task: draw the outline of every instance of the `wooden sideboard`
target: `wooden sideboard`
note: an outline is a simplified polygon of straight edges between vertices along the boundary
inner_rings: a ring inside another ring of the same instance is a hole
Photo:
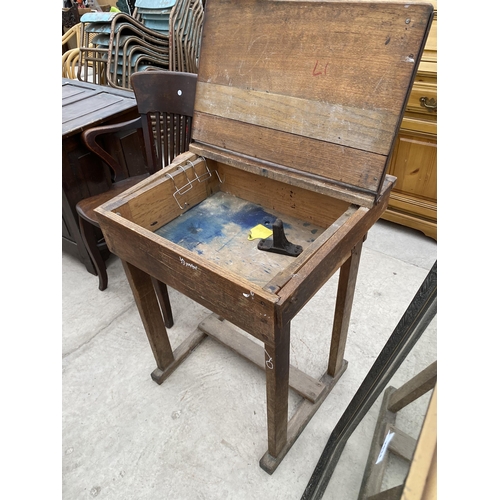
[[[416,229],[437,241],[437,0],[431,0],[434,7],[434,19],[423,54],[390,162],[388,173],[397,177],[397,183],[391,194],[388,208],[381,218]]]

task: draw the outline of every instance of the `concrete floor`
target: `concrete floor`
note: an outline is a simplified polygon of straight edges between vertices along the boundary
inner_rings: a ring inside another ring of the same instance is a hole
[[[109,284],[107,291],[99,292],[97,278],[89,274],[80,262],[63,252],[62,425],[62,499],[69,500],[96,498],[123,500],[181,500],[300,499],[332,430],[435,261],[437,253],[437,242],[416,231],[381,220],[370,231],[363,250],[345,357],[349,363],[347,370],[273,475],[267,475],[258,464],[267,447],[265,380],[263,372],[212,339],[206,339],[162,385],[158,386],[150,377],[155,365],[143,327],[119,260],[113,255],[108,262]],[[292,322],[291,363],[318,379],[325,372],[338,273],[318,293]],[[352,500],[357,498],[381,400],[381,396],[351,436],[323,498]],[[398,387],[437,359],[436,317],[392,380],[391,385]],[[209,311],[171,289],[175,325],[169,333],[174,348],[193,331]],[[398,423],[403,431],[417,438],[429,398],[425,396],[398,414]],[[392,459],[384,487],[400,484],[406,471],[404,464]],[[300,400],[290,391],[290,414]]]

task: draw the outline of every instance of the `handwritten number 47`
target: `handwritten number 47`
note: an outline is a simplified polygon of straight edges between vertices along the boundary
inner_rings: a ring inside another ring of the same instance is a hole
[[[327,73],[327,68],[329,63],[325,63],[324,67],[321,65],[319,65],[319,61],[316,61],[312,74],[313,76],[326,75]]]

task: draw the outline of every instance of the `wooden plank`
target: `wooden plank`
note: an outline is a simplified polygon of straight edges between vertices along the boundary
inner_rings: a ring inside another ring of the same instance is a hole
[[[173,179],[164,172],[162,181],[149,189],[140,196],[137,196],[130,200],[128,204],[130,216],[130,220],[143,227],[151,230],[155,230],[166,224],[207,198],[207,184],[195,181],[191,184],[188,183],[189,178],[183,173],[182,174],[176,173],[172,173]]]
[[[218,164],[218,169],[224,182],[220,187],[222,191],[227,192],[246,200],[250,200],[265,207],[302,220],[305,222],[327,228],[345,212],[349,205],[344,201],[300,187],[249,172],[242,169],[232,167],[222,164]]]
[[[202,341],[206,338],[206,335],[198,329],[196,329],[173,351],[174,361],[163,370],[158,368],[154,370],[151,374],[152,379],[157,383],[161,385],[166,378],[173,373],[173,372],[200,343]]]
[[[143,195],[148,193],[150,189],[153,189],[164,182],[167,173],[172,174],[181,167],[187,165],[189,161],[195,161],[198,157],[192,153],[188,151],[177,156],[169,166],[149,176],[124,192],[118,195],[111,200],[102,205],[108,211],[116,211],[122,208],[128,203]],[[144,224],[145,228],[150,224]]]
[[[155,230],[166,224],[206,198],[209,193],[217,189],[218,181],[215,175],[207,180],[197,181],[191,164],[195,165],[196,175],[201,176],[205,171],[205,162],[188,152],[177,157],[170,166],[152,175],[106,204],[107,209],[110,209],[146,229]],[[180,188],[187,184],[188,180],[192,182],[192,188],[188,190]],[[173,197],[179,188],[180,193]]]
[[[402,490],[403,492],[403,486],[399,485],[379,493],[366,498],[366,500],[401,500]]]
[[[136,105],[134,100],[130,100],[110,94],[104,93],[94,93],[86,98],[70,103],[63,103],[62,110],[62,135],[65,136],[77,130],[82,130],[92,124],[96,124],[111,116],[130,109]]]
[[[287,444],[288,410],[289,377],[290,361],[290,322],[277,327],[277,334],[278,340],[273,344],[265,343],[266,365],[265,371],[266,377],[267,420],[268,440],[268,453],[273,457],[277,457]]]
[[[89,96],[95,95],[95,90],[90,89],[86,89],[72,85],[62,85],[62,105],[63,107],[74,102],[77,102]]]
[[[351,138],[358,137],[363,145],[363,127],[369,128],[375,116],[379,117],[379,133],[369,148],[388,154],[420,56],[432,13],[431,5],[343,2],[263,2],[252,0],[241,2],[228,0],[208,3],[205,16],[198,81],[201,91],[197,93],[196,109],[207,106],[216,89],[227,87],[228,96],[245,95],[245,100],[237,96],[236,115],[240,121],[252,120],[261,112],[272,115],[270,127],[287,122],[298,124],[304,119],[308,124],[311,109],[326,117],[325,109],[332,111],[330,121],[312,123],[313,137],[328,136],[330,141],[343,145],[343,130]],[[216,100],[210,114],[219,116],[232,112],[233,98]],[[297,135],[297,144],[302,140],[300,131]],[[335,122],[336,111],[341,119]],[[351,120],[357,127],[346,124]],[[283,109],[283,98],[288,103]]]
[[[392,396],[389,405],[390,411],[396,412],[403,408],[420,397],[427,392],[434,388],[437,380],[437,361],[435,361],[425,369],[408,381],[395,392]]]
[[[422,495],[422,500],[437,500],[437,446],[434,450],[432,461],[428,473],[425,486]]]
[[[420,500],[436,498],[436,468],[437,446],[437,384],[433,391],[429,405],[410,468],[404,485],[403,498],[406,500]]]
[[[363,104],[375,107],[397,110],[405,97],[404,83],[411,75],[415,62],[407,59],[412,53],[415,60],[432,12],[432,6],[421,4],[371,3],[347,2],[263,2],[255,1],[218,1],[207,5],[200,61],[199,81],[242,88],[250,88],[280,94],[338,103],[352,103],[362,109]],[[286,37],[279,27],[286,29]],[[226,19],[221,26],[220,18]]]
[[[157,365],[160,370],[164,370],[174,361],[174,357],[157,299],[150,276],[134,266],[127,262],[122,261],[123,266],[133,294],[141,318]]]
[[[300,435],[314,415],[331,391],[347,368],[348,363],[344,361],[341,371],[333,378],[326,373],[321,377],[320,382],[324,384],[326,388],[322,393],[320,398],[314,403],[304,399],[300,404],[288,424],[287,437],[287,442],[279,454],[275,457],[270,454],[269,451],[264,454],[260,461],[260,467],[269,474],[273,473],[279,465]]]
[[[333,377],[340,370],[344,354],[349,326],[353,300],[357,277],[363,241],[361,239],[353,249],[349,258],[341,267],[340,272],[332,333],[329,357],[328,372]]]
[[[95,91],[100,92],[104,91],[108,93],[127,98],[135,99],[133,90],[129,89],[121,89],[109,87],[87,82],[71,79],[66,78],[62,78],[62,84],[63,92],[70,87],[76,88],[89,89]]]
[[[326,178],[289,168],[280,164],[272,163],[266,160],[258,160],[249,156],[234,153],[234,152],[218,148],[205,144],[192,143],[189,150],[194,153],[214,160],[222,164],[227,165],[271,179],[296,187],[306,189],[312,192],[332,197],[347,203],[355,203],[359,205],[368,207],[372,207],[376,198],[375,194],[367,191],[361,191],[350,186],[344,186],[333,181],[329,182]]]
[[[267,128],[256,132],[255,127],[240,121],[207,114],[202,116],[198,110],[195,114],[196,133],[197,141],[230,150],[236,150],[246,155],[278,164],[282,164],[298,170],[314,173],[327,179],[334,179],[348,185],[356,185],[372,191],[377,191],[380,180],[380,173],[384,168],[387,158],[382,155],[373,155],[360,150],[317,140],[313,138],[305,138],[301,141],[300,148],[296,148],[296,137],[284,132]]]
[[[264,348],[239,333],[233,328],[226,321],[218,319],[217,315],[212,314],[200,323],[198,328],[202,331],[240,355],[260,368],[265,369],[265,361],[266,357]],[[313,403],[317,401],[325,389],[324,384],[291,365],[290,369],[289,386],[300,395]]]
[[[264,136],[269,135],[269,140],[274,140],[284,148],[288,145],[297,146],[297,136],[301,136],[300,142],[306,151],[319,149],[325,161],[330,150],[342,152],[341,146],[359,149],[387,157],[399,116],[386,110],[360,108],[303,98],[271,93],[267,91],[254,91],[231,86],[197,82],[195,134],[196,140],[231,149],[226,138],[226,133],[221,136],[217,130],[211,130],[214,122],[209,115],[214,115],[224,119],[217,129],[229,130],[233,126],[231,137],[236,151],[247,154],[252,154],[248,147],[248,132],[251,139],[261,139],[254,144],[262,145]],[[331,173],[326,172],[325,177],[337,178],[338,171],[332,169]],[[339,149],[323,145],[320,141],[337,144]],[[318,163],[314,162],[310,167],[319,170]],[[385,158],[381,158],[377,163],[383,167]],[[373,174],[378,180],[380,172],[375,170]],[[274,161],[272,157],[263,154],[263,158]],[[279,151],[274,150],[274,156],[279,157]],[[308,166],[305,162],[301,166]]]
[[[388,447],[388,451],[396,455],[409,462],[411,462],[416,448],[417,440],[413,438],[409,435],[405,433],[393,425],[387,425],[384,434],[385,436],[389,432],[395,433],[391,440]],[[379,443],[382,445],[383,441]]]

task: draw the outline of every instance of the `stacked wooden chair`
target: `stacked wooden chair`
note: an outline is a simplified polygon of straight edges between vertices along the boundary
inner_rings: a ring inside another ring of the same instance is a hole
[[[197,66],[203,18],[203,9],[202,0],[136,0],[133,13],[121,12],[100,12],[84,14],[81,19],[83,29],[80,53],[78,78],[84,81],[126,89],[131,89],[131,75],[151,67],[159,69],[197,73]]]

